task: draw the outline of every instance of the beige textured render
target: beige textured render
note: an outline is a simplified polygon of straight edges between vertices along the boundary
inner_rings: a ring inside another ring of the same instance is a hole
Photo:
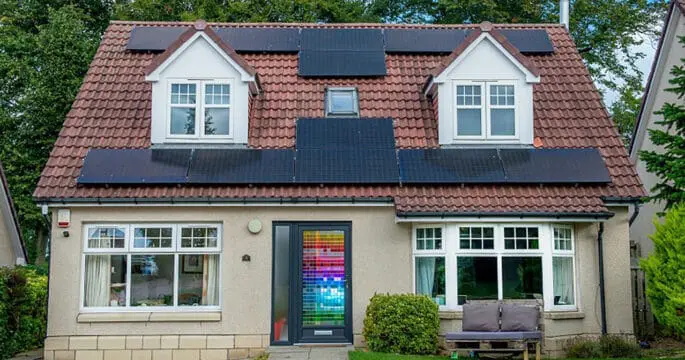
[[[271,304],[272,221],[351,221],[353,328],[356,345],[364,345],[361,335],[366,305],[374,293],[406,293],[412,291],[412,268],[411,225],[395,222],[395,209],[391,206],[359,207],[354,206],[328,207],[256,207],[242,206],[140,207],[73,207],[69,237],[64,237],[61,229],[54,228],[52,233],[50,295],[46,359],[105,358],[130,359],[214,359],[239,358],[260,353],[269,344]],[[222,311],[217,313],[175,314],[80,314],[80,292],[82,272],[83,223],[129,223],[133,222],[217,222],[223,225]],[[545,321],[546,350],[552,352],[561,348],[562,342],[574,335],[595,335],[600,333],[597,240],[598,222],[576,224],[577,268],[580,297],[580,311],[571,313],[547,313]],[[605,224],[605,258],[608,327],[610,332],[632,334],[629,275],[628,216],[626,206],[610,209],[617,214]],[[443,313],[442,331],[460,330],[459,313]],[[263,230],[255,235],[247,231],[247,223],[256,217],[263,223]],[[250,263],[240,260],[245,253],[251,256]]]

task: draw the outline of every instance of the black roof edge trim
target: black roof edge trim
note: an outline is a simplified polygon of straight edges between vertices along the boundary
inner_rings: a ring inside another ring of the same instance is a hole
[[[600,199],[606,203],[631,203],[642,202],[647,197],[600,197]]]
[[[441,218],[450,217],[518,217],[522,218],[531,217],[573,218],[600,218],[607,219],[613,217],[615,214],[611,212],[576,213],[574,212],[398,212],[396,216],[404,218],[429,217],[437,217]]]
[[[294,203],[355,203],[359,202],[366,203],[393,203],[393,197],[345,197],[333,198],[311,197],[242,197],[234,198],[204,197],[182,198],[166,197],[164,198],[36,198],[35,201],[39,204],[67,204],[71,203],[86,204],[102,204],[106,203],[111,204],[123,203],[150,204],[154,204],[213,203]]]

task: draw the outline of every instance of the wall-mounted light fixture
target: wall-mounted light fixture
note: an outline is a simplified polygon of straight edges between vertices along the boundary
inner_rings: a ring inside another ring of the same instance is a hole
[[[260,220],[255,218],[255,219],[250,220],[248,223],[248,231],[253,234],[255,234],[259,233],[262,229],[262,224]]]

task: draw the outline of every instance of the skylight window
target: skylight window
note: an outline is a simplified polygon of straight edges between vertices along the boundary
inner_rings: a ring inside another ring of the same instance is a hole
[[[327,90],[326,103],[326,116],[343,116],[358,117],[359,115],[358,98],[356,88],[330,88]]]

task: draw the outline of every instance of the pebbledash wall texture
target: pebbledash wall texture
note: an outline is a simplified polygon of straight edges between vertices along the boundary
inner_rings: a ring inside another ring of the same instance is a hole
[[[354,345],[365,346],[362,334],[365,309],[374,293],[412,293],[412,269],[411,224],[396,223],[394,206],[354,207],[73,207],[69,237],[64,237],[62,228],[53,228],[48,335],[45,345],[45,359],[195,359],[241,359],[260,355],[269,345],[271,302],[272,241],[271,222],[307,219],[314,221],[346,220],[352,222],[352,289]],[[113,223],[195,221],[223,223],[222,299],[221,310],[213,312],[133,312],[87,313],[80,310],[80,279],[82,256],[72,256],[83,251],[82,226],[89,223],[102,223],[103,218]],[[566,341],[579,335],[600,335],[597,245],[598,222],[575,223],[578,275],[578,312],[545,312],[543,323],[545,352],[551,356],[560,356]],[[629,251],[627,246],[628,214],[626,206],[609,209],[616,215],[605,222],[604,245],[606,269],[607,316],[609,333],[632,335],[629,273]],[[461,330],[461,313],[456,311],[442,311],[441,316],[441,333]],[[266,225],[259,234],[251,234],[244,225],[256,217]],[[251,255],[251,262],[240,261],[243,254]]]

